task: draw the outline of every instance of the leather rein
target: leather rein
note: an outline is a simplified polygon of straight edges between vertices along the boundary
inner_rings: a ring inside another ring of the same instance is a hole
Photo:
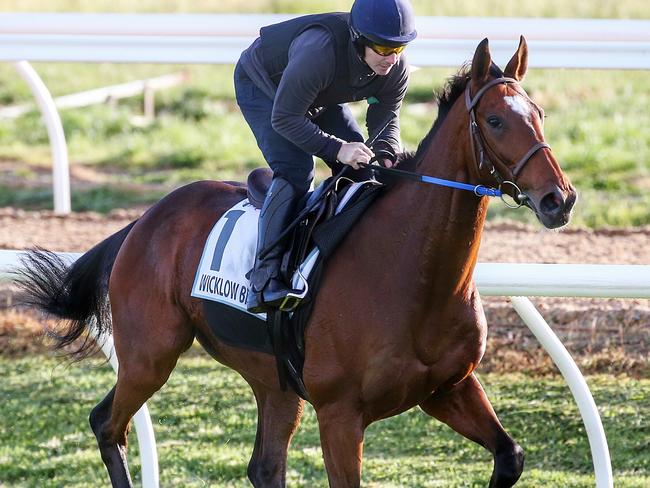
[[[517,178],[527,163],[538,150],[550,147],[546,142],[535,143],[512,168],[498,156],[495,150],[491,147],[482,133],[480,127],[477,122],[475,110],[481,98],[491,87],[501,84],[511,84],[520,85],[516,79],[507,77],[501,77],[490,81],[480,88],[473,98],[471,94],[471,81],[467,85],[465,91],[465,103],[470,117],[469,126],[470,140],[474,162],[479,175],[485,168],[496,181],[500,189],[506,185],[512,186],[515,191],[513,198],[517,201],[518,205],[513,205],[504,200],[505,204],[516,209],[525,204],[528,198],[515,183]],[[510,173],[505,179],[490,159],[490,154],[504,168]],[[536,104],[526,97],[533,106],[539,109]]]

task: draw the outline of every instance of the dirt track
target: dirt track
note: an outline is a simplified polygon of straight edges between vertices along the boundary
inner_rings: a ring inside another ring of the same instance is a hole
[[[650,303],[646,300],[535,299],[535,304],[562,338],[570,351],[576,353],[581,367],[588,370],[634,371],[638,374],[649,374],[648,352],[650,348]],[[593,231],[582,229],[568,229],[556,233],[535,227],[506,222],[486,225],[479,257],[480,262],[585,263],[602,264],[650,264],[650,228]],[[84,251],[139,216],[139,211],[116,211],[107,216],[91,213],[80,213],[65,217],[56,216],[49,212],[30,212],[5,208],[0,210],[0,249],[22,249],[34,246],[40,246],[59,251]],[[514,368],[547,371],[552,368],[544,354],[506,300],[487,296],[484,300],[491,336],[485,361],[489,369]],[[42,348],[33,336],[41,334],[41,324],[22,313],[7,309],[0,312],[0,352],[13,353]],[[1,297],[0,308],[5,308],[12,299],[6,288]]]
[[[484,262],[586,263],[603,264],[650,264],[650,227],[631,229],[617,229],[593,231],[585,229],[568,229],[557,232],[511,222],[487,224],[483,237],[479,261]],[[85,212],[62,217],[46,211],[32,212],[0,207],[0,249],[22,249],[37,245],[60,251],[84,251],[107,236],[124,226],[140,215],[140,211],[115,211],[107,215]]]

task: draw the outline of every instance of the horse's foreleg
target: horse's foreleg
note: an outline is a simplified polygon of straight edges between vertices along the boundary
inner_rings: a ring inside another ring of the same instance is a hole
[[[495,463],[489,487],[509,487],[515,484],[523,471],[524,457],[522,448],[506,433],[498,419],[481,385],[473,373],[466,379],[448,390],[433,393],[430,397],[420,404],[421,408],[428,414],[447,424],[454,430],[469,439],[483,446],[493,454]]]
[[[335,404],[329,404],[318,409],[317,411],[322,449],[329,482],[331,488],[353,488],[360,487],[364,432],[365,428],[361,412],[349,408],[345,405]]]
[[[253,453],[248,468],[248,476],[255,487],[284,487],[286,483],[286,474],[287,452],[291,439],[299,424],[303,409],[303,402],[296,394],[291,391],[282,392],[276,388],[271,389],[251,382],[256,398],[258,409],[258,421],[256,438]]]

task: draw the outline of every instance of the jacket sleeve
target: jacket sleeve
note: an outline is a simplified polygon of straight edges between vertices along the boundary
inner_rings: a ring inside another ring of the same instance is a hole
[[[314,27],[307,30],[294,39],[289,50],[289,60],[281,78],[274,101],[271,123],[274,130],[306,152],[328,160],[335,160],[343,141],[323,131],[308,118],[307,114],[318,94],[332,83],[336,70],[334,41],[327,29],[320,27]]]
[[[399,113],[407,89],[409,77],[409,68],[405,56],[402,55],[398,64],[394,66],[382,88],[376,96],[370,99],[366,117],[366,124],[370,141],[374,140],[372,147],[377,155],[391,159],[394,163],[396,154],[401,152]]]

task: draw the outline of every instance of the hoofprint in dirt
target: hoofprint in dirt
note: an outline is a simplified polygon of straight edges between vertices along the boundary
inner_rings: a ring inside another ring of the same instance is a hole
[[[622,300],[538,298],[533,301],[585,371],[626,371],[644,375],[650,373],[650,329],[650,302],[646,300]],[[589,230],[568,228],[560,231],[546,231],[536,227],[510,222],[486,223],[478,262],[576,263],[599,264],[650,264],[650,228]],[[0,249],[23,249],[39,246],[58,251],[83,252],[141,215],[139,210],[116,210],[107,215],[84,212],[59,217],[48,211],[34,212],[2,207],[0,211]],[[506,299],[497,297],[483,297],[490,330],[490,335],[483,368],[489,369],[526,370],[540,372],[553,371],[553,365]],[[43,320],[29,311],[16,310],[11,306],[15,298],[11,289],[6,286],[0,290],[0,354],[18,354],[43,350]]]

